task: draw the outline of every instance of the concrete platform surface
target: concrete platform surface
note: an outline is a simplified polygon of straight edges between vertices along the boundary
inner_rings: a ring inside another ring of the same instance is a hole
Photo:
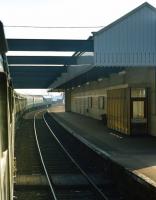
[[[64,112],[64,106],[56,106],[48,109],[48,112],[52,114],[55,119],[65,128],[81,140],[100,153],[110,157],[113,160],[143,179],[147,182],[151,184],[156,187],[156,138],[149,136],[128,136],[121,134],[116,133],[116,132],[111,130],[104,126],[103,122],[98,120],[87,117],[76,113]]]

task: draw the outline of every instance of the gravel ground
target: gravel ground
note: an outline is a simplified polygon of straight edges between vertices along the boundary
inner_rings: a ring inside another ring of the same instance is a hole
[[[28,189],[22,189],[15,191],[14,196],[16,196],[18,200],[49,200],[51,199],[50,194],[48,190],[38,189],[39,190],[35,189],[37,190],[32,189],[34,190]]]
[[[20,175],[32,175],[39,174],[37,175],[44,174],[44,173],[42,169],[40,160],[38,155],[38,151],[36,145],[35,137],[34,132],[34,126],[33,122],[34,112],[30,112],[30,113],[25,114],[18,124],[18,127],[16,128],[15,143],[15,154],[16,158],[17,176]],[[51,199],[49,190],[45,188],[32,187],[30,186],[19,187],[15,185],[15,187],[14,196],[19,200],[49,200]]]

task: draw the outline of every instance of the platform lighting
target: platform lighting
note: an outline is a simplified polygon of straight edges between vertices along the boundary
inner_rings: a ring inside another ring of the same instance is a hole
[[[126,73],[126,71],[124,70],[118,73],[120,75],[125,75]]]
[[[98,82],[101,82],[103,79],[104,78],[98,78]]]
[[[54,89],[55,88],[51,88],[47,91],[48,93],[53,91]]]
[[[79,88],[82,86],[78,85],[78,89]]]
[[[86,85],[89,85],[90,83],[91,82],[86,82]]]
[[[74,88],[75,87],[72,87],[72,91]]]

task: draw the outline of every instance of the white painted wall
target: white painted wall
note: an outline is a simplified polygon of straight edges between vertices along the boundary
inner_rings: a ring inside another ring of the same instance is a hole
[[[131,87],[148,87],[149,89],[149,118],[150,134],[156,136],[156,92],[155,94],[156,88],[156,72],[155,68],[149,67],[151,68],[128,68],[126,69],[126,73],[122,75],[117,74],[113,74],[108,78],[103,79],[101,82],[95,81],[97,82],[91,82],[90,85],[83,85],[72,90],[70,90],[71,96],[71,111],[95,118],[100,120],[101,119],[101,115],[106,113],[107,111],[107,100],[105,97],[105,109],[99,109],[98,106],[98,96],[107,96],[107,89],[111,87],[112,88]],[[93,104],[92,108],[88,108],[88,102],[88,97],[93,97]]]

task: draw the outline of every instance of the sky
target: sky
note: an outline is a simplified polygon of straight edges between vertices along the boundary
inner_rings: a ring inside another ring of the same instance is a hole
[[[138,6],[145,2],[142,0],[80,0],[22,0],[0,0],[0,19],[5,26],[10,26],[14,25],[21,26],[19,25],[30,26],[53,26],[57,27],[64,26],[89,26],[94,27],[105,26],[117,19]],[[60,38],[87,39],[91,34],[91,32],[98,31],[100,28],[76,29],[43,29],[21,28],[17,28],[5,27],[6,38],[54,38]],[[148,0],[149,3],[156,7],[156,0]]]
[[[6,38],[33,38],[56,39],[86,39],[93,34],[91,32],[95,32],[126,14],[146,1],[142,0],[77,0],[13,0],[0,0],[0,19],[3,23],[5,27],[5,32]],[[94,28],[83,28],[79,29],[75,28],[71,29],[65,28],[64,29],[60,28],[24,28],[6,27],[8,26],[30,26],[53,27],[96,27]],[[147,2],[156,7],[156,0],[150,0]],[[9,51],[8,55],[13,55],[13,53]],[[47,55],[55,55],[50,53]],[[64,53],[59,54],[64,56]],[[68,55],[72,54],[70,51]]]

